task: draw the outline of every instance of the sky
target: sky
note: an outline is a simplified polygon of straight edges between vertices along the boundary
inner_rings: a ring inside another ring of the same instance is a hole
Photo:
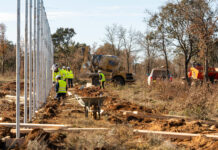
[[[105,38],[105,28],[110,25],[115,24],[121,25],[127,28],[132,28],[135,30],[144,32],[146,30],[146,26],[143,21],[146,16],[145,11],[146,9],[153,12],[157,12],[161,6],[165,4],[168,0],[44,0],[44,3],[48,17],[52,33],[54,33],[58,27],[63,27],[74,28],[77,34],[73,38],[76,42],[83,43],[90,45],[97,42],[97,45],[102,45]],[[7,27],[6,35],[8,39],[14,42],[16,41],[16,9],[17,5],[16,0],[0,0],[1,3],[0,8],[0,23],[4,23]],[[24,16],[25,0],[21,0],[21,7],[22,13],[21,24],[22,30],[21,35],[23,38],[24,32]]]

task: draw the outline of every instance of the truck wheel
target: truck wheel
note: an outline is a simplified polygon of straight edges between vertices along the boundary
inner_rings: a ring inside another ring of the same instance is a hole
[[[114,80],[113,80],[116,85],[119,85],[124,86],[125,84],[125,82],[123,78],[121,77],[115,77]]]
[[[98,86],[99,84],[100,86],[99,79],[98,77],[92,77],[92,85]]]

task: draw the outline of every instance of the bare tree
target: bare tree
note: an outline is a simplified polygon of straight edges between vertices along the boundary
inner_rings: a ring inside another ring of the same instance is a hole
[[[125,31],[123,27],[116,24],[112,24],[114,25],[108,26],[106,28],[106,38],[104,42],[107,43],[109,43],[112,47],[112,49],[113,55],[118,56],[120,55],[120,52],[123,46],[123,41],[122,43],[123,37],[123,33],[124,35]]]
[[[182,54],[184,58],[185,76],[187,81],[189,81],[188,74],[188,66],[192,57],[196,55],[198,52],[197,44],[197,39],[192,36],[188,31],[188,29],[190,25],[190,21],[186,19],[186,18],[181,7],[183,7],[183,5],[182,3],[178,3],[172,4],[174,3],[168,3],[166,6],[162,7],[160,15],[162,19],[163,17],[166,21],[165,27],[168,34],[168,37],[172,40],[172,44],[175,48],[175,51],[173,51],[177,54]]]
[[[116,50],[115,45],[117,30],[117,26],[118,25],[114,24],[111,26],[107,26],[106,29],[106,43],[110,43],[112,46],[112,50],[114,55],[116,55]]]
[[[155,14],[151,17],[149,21],[149,25],[153,30],[156,41],[156,46],[157,50],[159,50],[162,54],[164,56],[166,69],[168,76],[169,74],[169,68],[168,55],[170,51],[168,48],[168,47],[171,43],[171,41],[169,40],[167,31],[166,26],[167,22],[166,18],[163,17],[161,13],[157,14]]]
[[[6,51],[5,37],[6,28],[5,24],[1,23],[3,24],[0,24],[0,39],[1,45],[0,49],[1,47],[0,51],[2,58],[1,56],[2,61],[2,65],[1,63],[2,69],[2,74],[4,74],[5,70],[5,49]]]
[[[155,41],[155,37],[153,32],[148,32],[144,34],[140,32],[138,32],[137,35],[137,44],[139,44],[141,48],[141,49],[145,51],[146,61],[146,73],[149,74],[150,74],[150,73],[152,69],[153,60],[156,54],[155,53],[155,47],[154,43]]]
[[[127,70],[129,74],[130,71],[130,60],[132,53],[136,50],[135,46],[136,42],[136,32],[131,28],[128,30],[122,27],[118,28],[121,30],[122,30],[122,38],[124,49],[124,50],[126,54]]]

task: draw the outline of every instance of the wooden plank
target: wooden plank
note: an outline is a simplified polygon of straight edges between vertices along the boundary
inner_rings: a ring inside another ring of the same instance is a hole
[[[105,130],[109,130],[109,128],[44,128],[42,129],[46,132],[50,132],[63,131],[71,132],[76,131],[94,131]],[[30,132],[34,129],[26,129],[22,128],[24,129],[20,129],[20,133],[21,133],[25,134]],[[14,134],[16,134],[16,129],[11,129],[11,130],[10,132]]]
[[[16,96],[10,95],[5,95],[5,99],[6,98],[16,99]],[[22,96],[20,96],[20,99],[23,100],[25,98]]]
[[[71,131],[94,131],[97,130],[95,131],[100,130],[109,130],[109,128],[67,128],[62,130]]]
[[[156,134],[166,136],[176,137],[187,138],[195,137],[200,136],[202,135],[207,137],[210,138],[214,138],[218,139],[218,136],[217,135],[201,134],[184,133],[177,132],[173,132],[159,131],[143,130],[139,130],[135,129],[133,132],[137,133],[150,134]]]
[[[177,116],[169,115],[153,114],[147,114],[136,111],[130,111],[120,110],[123,114],[124,115],[135,115],[139,117],[147,118],[162,119],[184,119],[188,121],[200,121],[201,123],[211,125],[216,125],[214,126],[218,127],[218,122],[214,121],[210,121],[198,120],[190,118],[183,116]]]
[[[63,128],[70,127],[70,125],[66,125],[52,124],[35,124],[25,123],[21,123],[20,125],[21,127],[32,128],[38,127],[45,128],[45,127],[48,128],[55,128],[55,127],[59,128]],[[16,127],[16,123],[0,123],[0,126],[15,127]]]

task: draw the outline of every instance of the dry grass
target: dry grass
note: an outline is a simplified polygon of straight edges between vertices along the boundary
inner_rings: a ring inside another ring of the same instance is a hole
[[[112,85],[108,85],[109,92],[117,94],[121,99],[125,100],[145,106],[149,108],[154,109],[159,112],[166,114],[175,115],[183,115],[191,117],[198,119],[209,119],[216,118],[218,113],[218,91],[217,93],[218,86],[217,84],[213,85],[206,86],[195,86],[191,87],[181,82],[176,80],[171,83],[167,82],[159,82],[149,87],[146,82],[137,82],[132,85],[127,85],[123,87],[113,87]]]
[[[1,73],[0,78],[1,83],[2,82],[15,81],[16,79],[16,74],[14,73],[5,73],[3,76]]]
[[[132,129],[124,126],[116,126],[118,127],[111,129],[113,130],[105,131],[100,131],[88,133],[85,132],[77,133],[70,134],[67,139],[67,141],[69,149],[86,149],[90,150],[97,149],[115,150],[136,149],[142,149],[155,150],[153,149],[160,150],[175,150],[179,148],[177,147],[170,142],[169,141],[165,141],[162,137],[153,135],[139,136],[133,134]]]
[[[152,150],[174,150],[181,149],[181,148],[176,146],[169,141],[167,141],[163,138],[161,136],[153,135],[154,134],[146,135],[137,135],[133,134],[133,130],[130,128],[126,126],[118,126],[106,131],[87,131],[89,132],[81,131],[83,132],[77,131],[79,132],[65,133],[67,134],[67,138],[63,141],[65,146],[64,149],[77,150],[77,149],[98,150],[102,149],[109,150],[123,150],[130,149],[145,150],[143,149]],[[32,141],[29,141],[27,147],[28,150],[41,150],[50,149],[52,148],[48,146],[49,141],[45,142],[43,138],[40,141],[36,136],[36,139]]]
[[[218,113],[218,93],[217,91],[218,85],[202,85],[204,86],[192,87],[190,90],[190,94],[187,98],[185,102],[185,114],[189,116],[191,116],[198,119],[202,119],[204,120],[218,117],[217,115]]]

